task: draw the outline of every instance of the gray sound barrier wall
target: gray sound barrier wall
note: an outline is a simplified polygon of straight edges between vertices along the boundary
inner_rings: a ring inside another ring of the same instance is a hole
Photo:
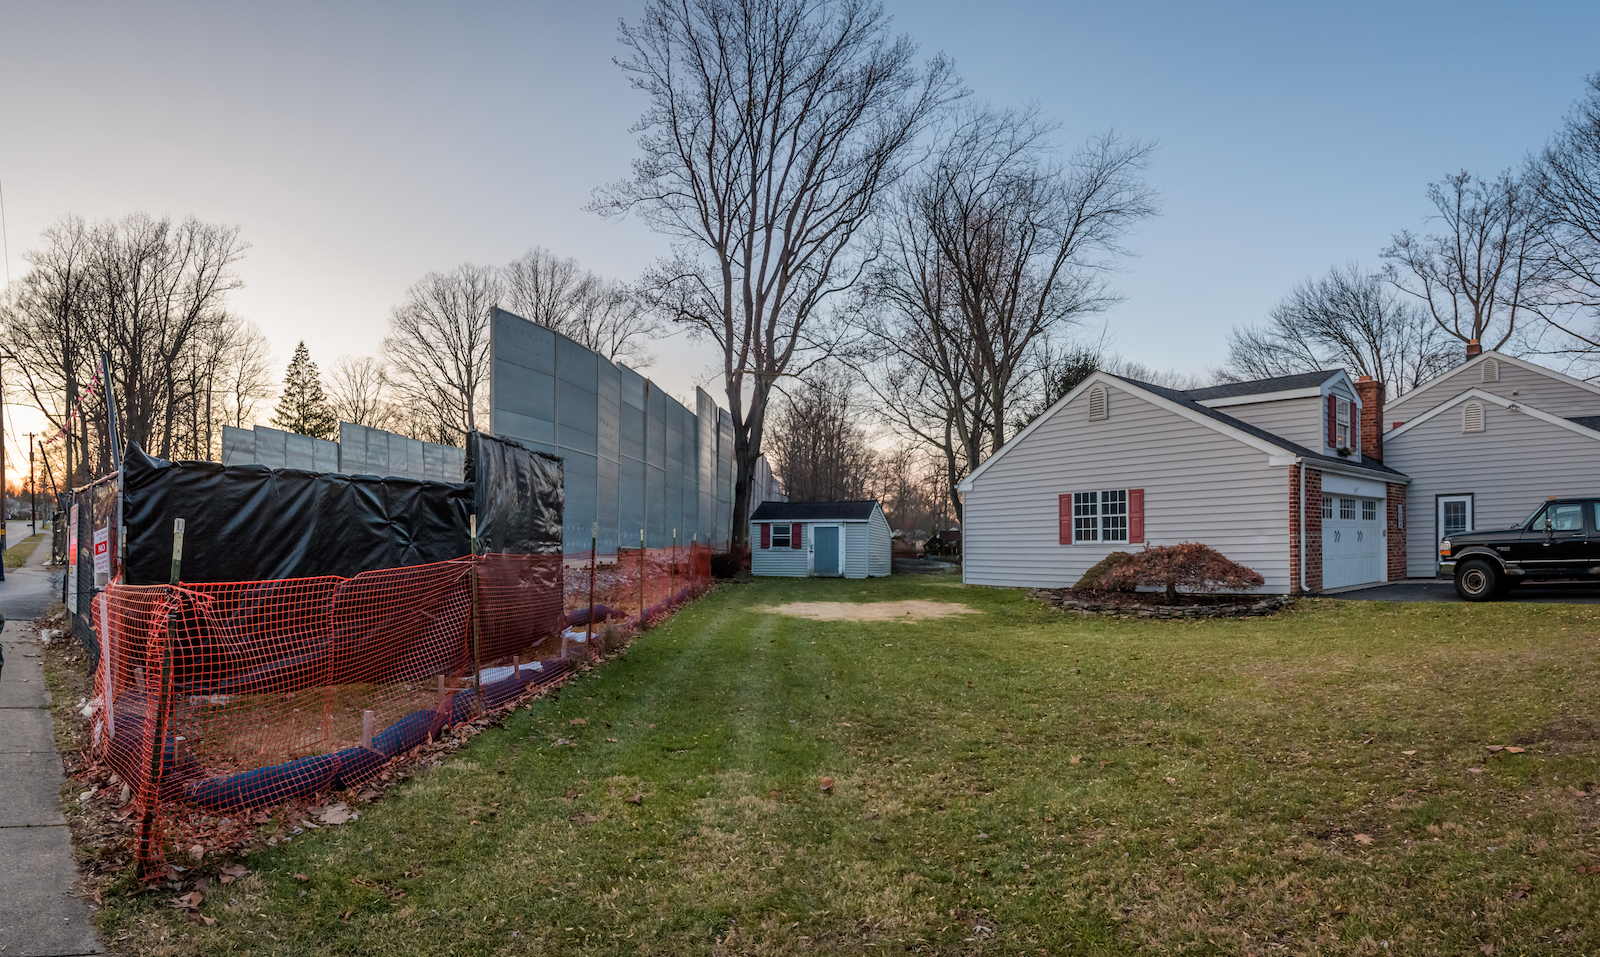
[[[566,460],[565,551],[588,551],[593,528],[600,554],[639,546],[641,529],[646,547],[659,547],[696,540],[724,548],[730,538],[734,473],[732,419],[702,390],[697,389],[695,410],[688,409],[640,373],[607,360],[570,339],[506,311],[496,309],[491,327],[490,431]]]
[[[274,469],[289,468],[312,472],[397,477],[446,482],[462,482],[464,453],[460,448],[424,442],[382,430],[340,422],[340,442],[322,440],[261,426],[246,429],[224,426],[222,465],[260,465]]]

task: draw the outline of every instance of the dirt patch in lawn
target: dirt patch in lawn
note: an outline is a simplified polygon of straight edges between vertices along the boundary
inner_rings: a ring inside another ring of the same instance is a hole
[[[778,606],[762,607],[758,611],[826,621],[911,621],[967,614],[976,614],[980,612],[963,604],[922,600],[904,600],[900,601],[861,603],[833,602],[794,602]]]

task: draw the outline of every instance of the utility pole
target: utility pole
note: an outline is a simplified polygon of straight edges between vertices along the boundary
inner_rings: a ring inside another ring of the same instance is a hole
[[[30,535],[37,533],[37,502],[35,482],[35,476],[34,433],[29,433],[29,461],[30,465],[29,480],[30,504]]]

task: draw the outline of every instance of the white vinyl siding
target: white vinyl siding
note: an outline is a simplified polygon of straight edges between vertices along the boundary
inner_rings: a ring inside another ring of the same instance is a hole
[[[751,564],[752,574],[757,576],[806,577],[808,573],[808,546],[797,549],[785,545],[781,548],[775,547],[764,549],[760,547],[760,526],[764,523],[752,522],[750,540],[753,546],[751,550]],[[808,545],[811,532],[808,526],[803,531],[803,545]],[[772,522],[774,529],[792,524]]]
[[[893,558],[892,531],[881,508],[876,508],[868,524],[869,539],[867,553],[867,575],[874,577],[891,575]]]
[[[1312,450],[1320,449],[1326,443],[1323,422],[1323,398],[1318,395],[1301,398],[1218,407],[1217,411]]]
[[[1600,415],[1600,394],[1540,372],[1532,371],[1501,359],[1497,382],[1483,382],[1480,365],[1463,366],[1435,381],[1392,400],[1387,404],[1384,425],[1386,429],[1397,421],[1406,421],[1420,416],[1436,405],[1474,388],[1562,417]]]
[[[1385,442],[1385,464],[1412,477],[1407,496],[1410,516],[1406,536],[1408,574],[1425,577],[1431,575],[1436,564],[1436,495],[1473,494],[1474,527],[1479,530],[1507,528],[1528,516],[1539,503],[1549,497],[1600,494],[1600,433],[1573,430],[1484,402],[1485,432],[1462,433],[1460,403],[1389,439]],[[1501,365],[1502,383],[1520,370],[1505,361]],[[1470,376],[1476,384],[1476,370]]]
[[[1144,539],[1153,545],[1200,541],[1264,575],[1266,592],[1286,592],[1289,584],[1289,469],[1269,466],[1269,454],[1151,402],[1139,391],[1107,387],[1114,415],[1105,422],[1089,422],[1086,393],[1063,405],[975,478],[964,498],[963,580],[980,585],[1051,587],[1070,585],[1109,551],[1130,549],[1126,544],[1064,545],[1059,544],[1059,495],[1081,491],[1127,488],[1144,489]]]

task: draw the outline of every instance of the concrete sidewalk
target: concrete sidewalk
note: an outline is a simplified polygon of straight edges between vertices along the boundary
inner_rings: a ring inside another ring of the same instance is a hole
[[[0,635],[5,663],[0,673],[0,957],[64,957],[106,952],[90,922],[90,908],[73,894],[78,876],[71,852],[70,837],[57,792],[64,781],[61,759],[55,749],[43,672],[43,648],[26,622],[48,608],[50,576],[43,564],[50,552],[47,539],[24,568],[8,570],[6,581],[0,585],[0,604],[5,605],[6,621]]]

